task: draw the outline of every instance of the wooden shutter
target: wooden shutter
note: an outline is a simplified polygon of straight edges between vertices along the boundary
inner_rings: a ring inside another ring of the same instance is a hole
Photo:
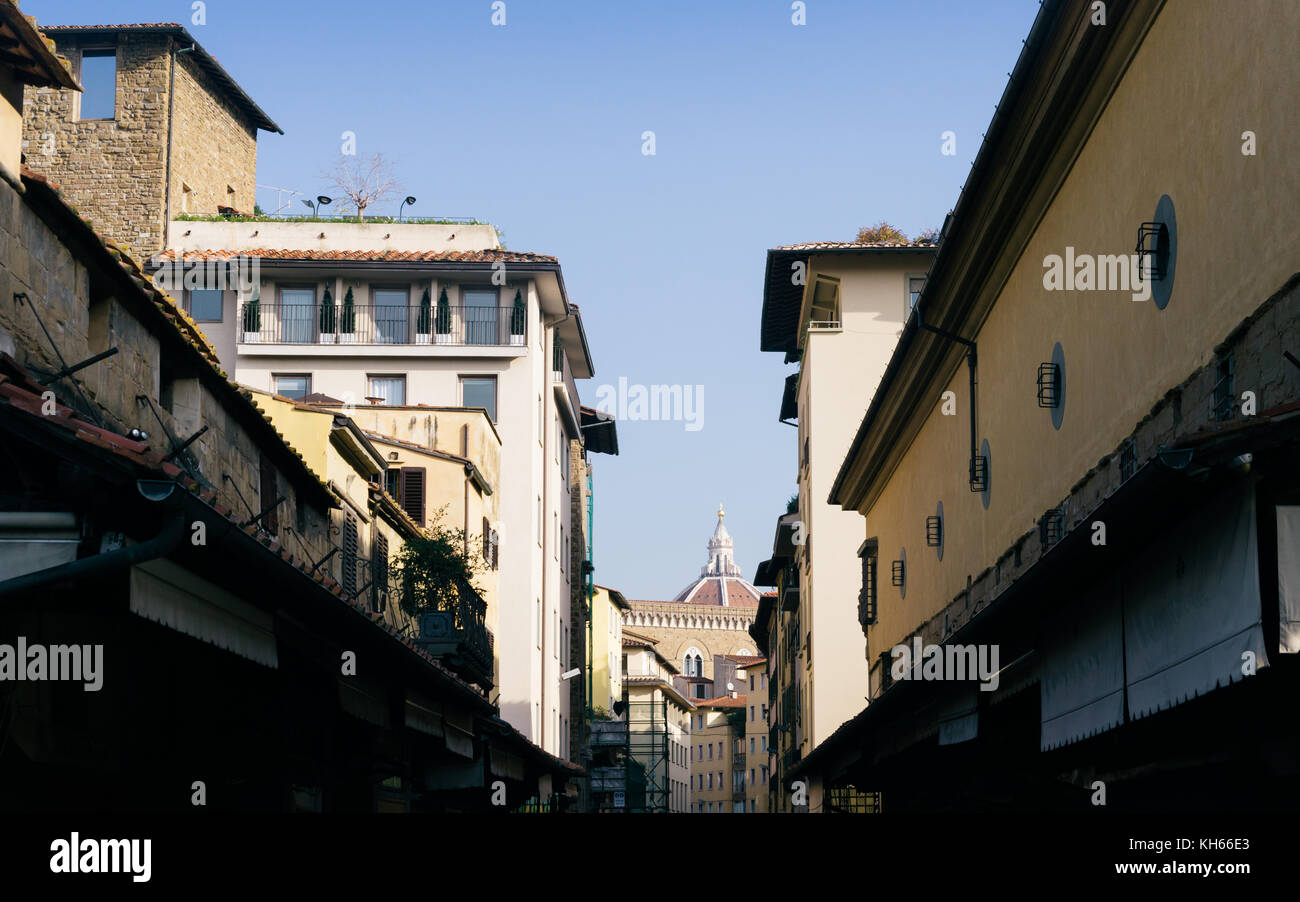
[[[487,517],[482,518],[482,535],[483,555],[484,561],[490,564],[491,557],[490,525]]]
[[[388,562],[388,546],[386,537],[376,529],[372,545],[372,570],[374,577],[372,584],[372,606],[375,611],[382,613],[386,607],[386,598],[389,587]]]
[[[425,524],[425,469],[421,467],[403,467],[401,471],[400,487],[401,495],[399,503],[403,510],[418,524],[422,526]]]
[[[264,510],[278,498],[277,485],[277,477],[275,467],[266,455],[259,455],[260,481],[259,491],[260,495],[260,506]],[[278,508],[266,512],[261,519],[262,526],[273,535],[278,533]]]
[[[345,593],[355,595],[357,586],[356,581],[356,576],[358,553],[358,532],[356,519],[350,511],[345,517],[342,546],[342,563],[341,584]]]

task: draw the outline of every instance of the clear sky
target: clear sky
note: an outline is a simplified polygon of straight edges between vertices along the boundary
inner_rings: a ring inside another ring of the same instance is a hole
[[[571,299],[581,306],[597,373],[578,388],[588,404],[604,384],[703,386],[702,416],[693,432],[684,421],[620,422],[620,457],[595,456],[597,580],[635,598],[670,597],[698,574],[720,501],[746,577],[770,551],[775,523],[795,489],[795,429],[776,421],[786,367],[780,354],[759,353],[759,321],[766,248],[795,242],[852,239],[859,227],[886,219],[910,234],[941,223],[958,194],[1038,8],[1038,0],[806,0],[806,25],[795,26],[789,0],[505,0],[506,25],[493,26],[491,0],[208,0],[200,26],[191,0],[24,0],[23,11],[46,24],[182,23],[287,133],[260,135],[257,182],[312,194],[329,193],[320,173],[338,159],[343,131],[355,131],[359,155],[380,152],[396,160],[402,193],[416,196],[415,216],[473,216],[499,226],[510,249],[557,255]],[[941,133],[956,132],[956,156],[941,154]],[[258,189],[261,207],[275,209],[276,193]],[[645,131],[654,131],[655,155],[642,154]]]

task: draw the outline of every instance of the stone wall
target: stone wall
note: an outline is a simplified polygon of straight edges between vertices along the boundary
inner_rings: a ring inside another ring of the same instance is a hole
[[[195,63],[191,53],[177,56],[172,148],[171,217],[187,212],[194,214],[216,214],[219,206],[232,207],[249,215],[254,211],[257,139],[256,127],[247,118]]]
[[[19,363],[46,374],[60,369],[59,360],[41,328],[42,323],[65,361],[72,364],[114,346],[119,352],[75,375],[91,406],[82,403],[66,379],[52,385],[59,403],[75,408],[84,419],[101,418],[107,428],[122,435],[134,427],[146,431],[149,449],[166,456],[173,448],[168,431],[182,440],[202,424],[210,429],[189,448],[191,460],[216,493],[218,503],[242,518],[250,517],[271,499],[261,499],[260,473],[261,442],[232,411],[233,399],[214,382],[215,375],[198,378],[205,365],[186,350],[182,336],[168,334],[164,325],[140,314],[149,302],[106,294],[107,280],[99,277],[93,290],[85,262],[73,253],[7,182],[0,182],[0,349]],[[325,512],[303,501],[283,469],[277,468],[277,490],[289,499],[280,507],[281,541],[285,541],[283,526],[295,524],[301,502],[305,536],[287,542],[290,551],[319,560],[331,546]],[[26,294],[32,304],[13,299],[16,292]]]
[[[161,248],[164,241],[163,199],[167,164],[166,153],[170,38],[163,35],[125,34],[118,38],[116,111],[114,120],[79,120],[80,98],[77,92],[48,88],[26,88],[24,141],[26,164],[60,185],[66,198],[107,238],[132,248],[137,256]],[[57,51],[68,59],[75,75],[79,78],[82,46],[104,46],[106,40],[69,36],[56,36]]]
[[[74,91],[27,87],[24,120],[24,148],[26,165],[60,185],[66,198],[107,238],[130,249],[141,260],[166,247],[168,134],[171,128],[171,213],[217,214],[217,206],[231,206],[251,214],[254,204],[256,165],[256,128],[194,60],[193,53],[176,56],[174,108],[171,101],[171,37],[166,35],[123,33],[117,35],[117,88],[114,120],[79,120],[80,96]],[[113,37],[56,34],[57,46],[79,77],[82,48],[101,47]]]

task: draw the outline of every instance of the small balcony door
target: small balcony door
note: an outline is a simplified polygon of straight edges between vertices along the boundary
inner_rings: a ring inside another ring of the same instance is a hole
[[[372,292],[373,308],[376,330],[376,342],[382,344],[407,344],[410,340],[408,335],[409,315],[409,296],[406,288],[374,288]]]
[[[316,293],[314,288],[282,287],[280,291],[280,308],[279,313],[280,341],[284,343],[305,344],[313,342],[316,308]]]
[[[499,327],[498,292],[494,289],[467,289],[462,292],[463,308],[462,313],[465,324],[465,345],[491,345],[500,344]]]

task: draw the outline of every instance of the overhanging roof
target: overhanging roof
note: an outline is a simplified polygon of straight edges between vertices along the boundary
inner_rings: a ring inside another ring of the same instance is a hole
[[[957,202],[943,227],[939,247],[915,310],[923,310],[927,323],[968,338],[987,314],[1018,255],[1034,231],[1164,2],[1114,4],[1105,29],[1089,25],[1086,0],[1043,0]],[[920,422],[915,415],[930,406],[922,400],[960,364],[961,347],[919,327],[915,314],[909,318],[829,493],[828,502],[857,510],[872,502],[878,476],[909,442]]]
[[[42,30],[57,36],[138,34],[167,35],[175,38],[178,44],[192,46],[194,58],[201,69],[212,78],[232,102],[244,112],[258,129],[283,134],[283,130],[252,100],[217,61],[193,37],[184,26],[176,23],[144,23],[138,24],[80,26],[76,25],[44,26]]]
[[[38,31],[34,21],[22,14],[15,3],[3,2],[0,6],[0,64],[13,67],[17,81],[38,87],[66,88],[80,91],[81,87],[45,37]]]
[[[580,409],[580,420],[584,443],[587,450],[599,453],[618,455],[619,451],[615,416],[583,405]]]
[[[811,256],[829,254],[846,254],[864,256],[913,255],[934,255],[936,245],[930,242],[909,244],[874,242],[813,242],[769,249],[767,253],[761,320],[760,350],[793,353],[798,351],[798,326],[804,286],[802,279],[797,285],[794,276],[796,263],[802,262],[806,265]]]

